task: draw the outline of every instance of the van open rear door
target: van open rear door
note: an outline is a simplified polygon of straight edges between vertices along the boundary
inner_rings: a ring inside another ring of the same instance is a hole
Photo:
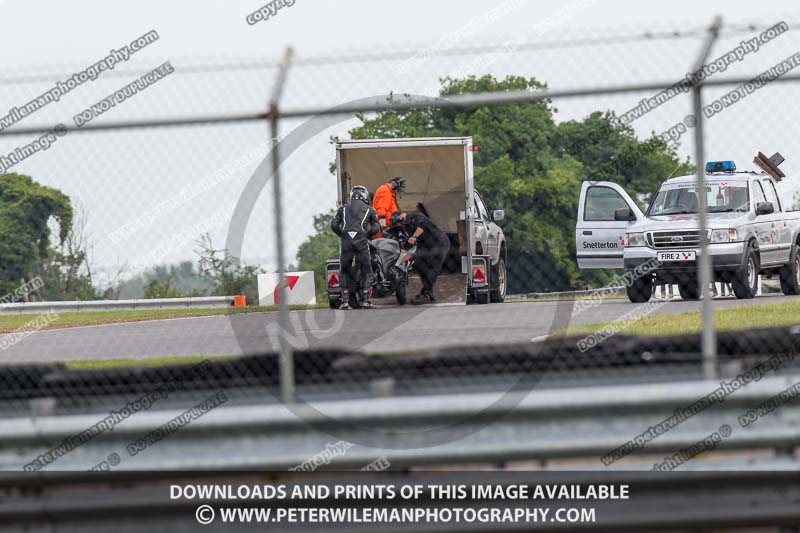
[[[602,268],[623,269],[624,236],[631,221],[615,220],[615,210],[628,207],[636,220],[643,220],[644,214],[621,186],[612,182],[594,182],[586,181],[582,185],[578,209],[576,229],[576,244],[578,267],[584,269],[598,269]]]
[[[337,145],[337,174],[339,181],[339,198],[342,202],[353,185],[364,185],[372,192],[395,176],[403,176],[406,182],[405,192],[397,199],[400,210],[424,212],[451,240],[451,249],[435,288],[436,300],[443,303],[466,302],[468,280],[466,266],[474,254],[474,225],[469,224],[475,217],[464,220],[473,197],[472,184],[472,139],[468,137],[396,139],[381,139],[340,141]],[[409,297],[421,291],[420,279],[415,275],[410,278]],[[462,250],[467,260],[462,260]],[[387,299],[388,304],[394,299]]]

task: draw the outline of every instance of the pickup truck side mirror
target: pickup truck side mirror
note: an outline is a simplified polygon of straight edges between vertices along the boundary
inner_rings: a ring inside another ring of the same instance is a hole
[[[770,202],[758,202],[756,205],[756,215],[765,215],[774,213],[774,205]]]
[[[504,220],[505,216],[504,210],[494,210],[492,216],[494,221],[497,222]]]
[[[630,208],[621,208],[615,210],[614,215],[614,221],[634,221],[637,219],[633,213]]]

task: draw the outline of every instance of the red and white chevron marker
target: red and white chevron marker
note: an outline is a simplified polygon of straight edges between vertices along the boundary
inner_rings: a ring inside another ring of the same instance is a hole
[[[314,278],[314,274],[311,270],[301,272],[287,272],[285,275],[285,285],[287,289],[287,305],[316,305],[316,296]],[[279,301],[280,288],[278,284],[278,273],[267,273],[258,276],[259,305],[264,306],[278,305]]]

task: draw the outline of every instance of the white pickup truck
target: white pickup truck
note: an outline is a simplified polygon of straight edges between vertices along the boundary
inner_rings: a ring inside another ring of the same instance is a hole
[[[700,235],[698,215],[698,193],[695,175],[667,179],[652,198],[646,212],[642,211],[622,187],[612,182],[583,182],[581,191],[576,229],[577,262],[580,268],[622,269],[636,274],[626,289],[631,302],[645,302],[650,299],[655,284],[677,284],[682,299],[700,298],[699,273]],[[769,172],[736,172],[733,161],[711,162],[706,167],[705,194],[708,210],[708,247],[714,281],[730,283],[737,298],[752,298],[757,292],[759,274],[778,275],[783,293],[789,295],[800,294],[800,209],[795,203],[796,183],[781,179],[785,175],[776,167],[783,159],[777,154],[768,160],[760,153],[755,162]]]

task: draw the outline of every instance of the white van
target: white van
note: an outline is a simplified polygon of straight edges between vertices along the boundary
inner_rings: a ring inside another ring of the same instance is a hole
[[[473,186],[473,153],[476,149],[471,137],[448,137],[444,138],[382,139],[342,141],[336,144],[336,170],[339,206],[348,199],[351,186],[364,185],[372,192],[395,176],[403,176],[406,181],[406,190],[398,202],[400,210],[424,213],[450,237],[451,248],[437,286],[437,301],[502,302],[505,298],[507,283],[507,251],[504,233],[496,223],[504,218],[503,210],[496,210],[490,214],[483,200]],[[328,296],[332,307],[338,307],[339,289],[338,283],[340,266],[337,260],[327,261]]]

